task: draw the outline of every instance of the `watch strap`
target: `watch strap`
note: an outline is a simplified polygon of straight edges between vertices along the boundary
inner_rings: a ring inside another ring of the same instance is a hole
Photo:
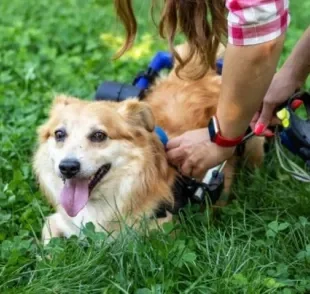
[[[213,142],[218,145],[222,147],[234,147],[238,145],[242,142],[244,135],[234,138],[227,138],[221,135],[219,125],[216,117],[214,116],[213,116],[210,121],[208,128],[211,140]]]

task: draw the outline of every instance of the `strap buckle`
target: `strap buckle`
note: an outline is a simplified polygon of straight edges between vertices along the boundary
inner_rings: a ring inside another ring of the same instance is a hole
[[[208,183],[195,181],[195,186],[193,196],[194,201],[199,202],[205,202],[205,195],[208,195],[209,200],[209,204],[214,205],[219,199],[222,193],[224,186],[224,173],[221,171],[217,170],[213,170],[211,177],[211,178]],[[196,192],[199,191],[199,193]]]

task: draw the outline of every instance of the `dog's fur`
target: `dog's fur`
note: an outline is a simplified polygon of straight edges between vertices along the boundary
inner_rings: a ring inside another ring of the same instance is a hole
[[[166,77],[158,79],[148,94],[144,102],[132,99],[119,103],[103,101],[84,101],[73,97],[59,96],[54,101],[48,120],[38,129],[39,139],[39,145],[34,158],[34,170],[42,190],[51,204],[56,209],[56,213],[47,218],[42,234],[42,238],[46,243],[51,237],[79,235],[81,226],[91,221],[98,230],[119,230],[119,218],[126,219],[126,224],[131,224],[144,216],[151,217],[156,209],[163,203],[173,204],[172,188],[177,174],[176,170],[168,164],[163,146],[153,131],[155,125],[161,126],[167,133],[170,139],[189,130],[206,127],[209,119],[215,112],[221,84],[221,77],[211,70],[201,79],[197,81],[186,79],[187,72],[199,68],[199,61],[194,57],[182,73],[184,80],[177,77],[174,70]],[[92,191],[86,206],[74,217],[69,217],[59,203],[59,195],[64,184],[60,176],[59,163],[66,158],[76,158],[81,164],[81,170],[77,176],[83,178],[91,178],[103,164],[111,163],[111,169]],[[245,155],[250,163],[254,165],[259,165],[263,158],[263,139],[253,138],[246,145]],[[229,191],[234,171],[234,165],[237,158],[233,157],[225,169],[225,191]],[[100,143],[90,141],[88,137],[93,129],[104,131],[107,135],[107,139]],[[68,136],[63,142],[55,142],[54,131],[60,127],[65,128]],[[184,55],[187,49],[186,44],[178,48],[180,54]],[[168,217],[160,221],[166,221],[172,217],[168,213]],[[219,201],[218,205],[226,204]]]

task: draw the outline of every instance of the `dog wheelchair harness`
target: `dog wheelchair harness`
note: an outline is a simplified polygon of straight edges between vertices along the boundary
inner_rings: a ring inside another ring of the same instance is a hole
[[[294,95],[291,96],[286,104],[284,104],[278,109],[277,116],[281,121],[282,125],[276,128],[277,135],[275,142],[276,152],[281,166],[284,170],[292,175],[297,180],[305,182],[310,182],[310,176],[308,172],[310,167],[310,93],[303,91],[296,91]],[[288,158],[282,149],[282,145],[289,151],[304,161],[306,166],[306,171]],[[304,104],[304,114],[302,111],[298,114],[296,110],[301,104]],[[300,113],[306,115],[305,119],[299,116]]]
[[[282,124],[280,131],[280,136],[281,142],[288,150],[297,155],[305,161],[308,166],[310,166],[310,118],[309,120],[310,112],[310,94],[306,92],[296,92],[288,101],[286,105],[282,109],[277,112],[277,117],[281,120]],[[307,116],[307,119],[305,120],[296,115],[295,110],[299,105],[293,102],[300,102],[304,104]]]
[[[209,171],[204,178],[202,182],[199,182],[194,179],[186,177],[179,173],[174,184],[173,191],[175,205],[171,207],[164,205],[158,208],[156,215],[157,218],[165,217],[168,210],[171,214],[176,214],[189,203],[196,204],[203,208],[206,206],[206,195],[208,195],[209,204],[215,204],[219,199],[223,191],[224,185],[224,175],[222,170],[225,163]],[[140,100],[143,100],[149,88],[158,76],[160,71],[164,69],[172,70],[173,64],[173,57],[171,53],[165,52],[158,52],[153,58],[146,71],[138,73],[132,84],[120,83],[112,81],[107,81],[100,84],[95,95],[95,100],[107,100],[119,102],[130,98],[132,99],[136,97]],[[292,101],[296,98],[300,99],[305,103],[308,115],[310,112],[310,95],[306,93],[302,95],[296,95],[289,100],[289,103],[282,105],[282,109],[278,114],[284,121],[280,134],[281,142],[288,150],[295,153],[310,164],[310,120],[302,121],[295,114],[292,107]],[[239,157],[243,154],[246,140],[253,136],[253,133],[249,127],[242,143],[237,146],[236,153]],[[154,130],[164,145],[168,142],[168,138],[164,130],[157,125]],[[223,63],[223,59],[218,59],[216,63],[217,73],[221,76]]]

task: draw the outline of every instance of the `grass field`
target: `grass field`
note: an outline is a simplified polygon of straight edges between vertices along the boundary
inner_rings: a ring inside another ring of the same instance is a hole
[[[180,230],[175,240],[168,233],[177,227],[171,224],[165,228],[165,232],[151,232],[148,238],[139,236],[130,230],[121,236],[112,244],[107,242],[104,235],[94,233],[91,226],[85,227],[86,240],[80,243],[74,238],[67,240],[56,240],[44,250],[39,241],[43,218],[52,211],[39,192],[31,170],[31,158],[36,143],[36,126],[46,118],[47,111],[54,94],[62,92],[88,99],[92,98],[99,83],[104,80],[132,81],[135,74],[146,66],[152,55],[159,49],[165,49],[165,44],[156,35],[151,22],[147,16],[148,1],[136,1],[140,27],[136,47],[119,61],[113,63],[110,58],[121,43],[121,26],[116,21],[111,1],[105,0],[27,0],[1,0],[0,37],[0,259],[0,293],[134,293],[138,294],[165,293],[310,293],[310,186],[295,181],[279,168],[273,151],[268,155],[264,167],[252,173],[242,172],[233,190],[237,200],[222,211],[218,219],[211,222],[207,215],[191,214],[183,224],[177,226]],[[309,25],[310,2],[301,0],[290,1],[292,18],[280,64],[284,61],[305,28]]]

